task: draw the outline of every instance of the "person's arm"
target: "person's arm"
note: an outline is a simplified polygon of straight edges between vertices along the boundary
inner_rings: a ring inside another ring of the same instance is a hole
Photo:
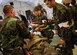
[[[36,21],[32,20],[32,24],[38,24]]]
[[[25,25],[23,21],[18,20],[16,24],[17,24],[17,26],[19,33],[20,36],[26,38],[30,38],[30,33],[27,27],[25,27]]]

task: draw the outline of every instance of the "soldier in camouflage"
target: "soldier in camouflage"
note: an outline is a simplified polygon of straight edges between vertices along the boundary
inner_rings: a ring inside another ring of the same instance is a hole
[[[33,13],[32,24],[35,24],[34,31],[38,32],[38,31],[42,33],[42,35],[41,36],[37,35],[34,35],[32,36],[33,38],[29,40],[24,40],[28,43],[30,43],[30,45],[29,45],[25,48],[29,47],[28,50],[32,52],[33,55],[45,55],[44,51],[45,47],[48,47],[49,45],[48,46],[49,42],[52,42],[50,41],[52,40],[49,41],[50,38],[51,40],[52,38],[54,34],[49,28],[49,26],[47,22],[48,22],[47,19],[47,18],[42,12],[41,14],[41,9],[43,9],[38,6],[37,5],[34,9]],[[37,23],[37,27],[36,25]],[[46,51],[45,50],[45,52],[46,52]]]
[[[41,8],[40,5],[36,6],[34,9],[34,14],[35,16],[35,11],[39,13],[39,15],[33,18],[32,22],[34,22],[35,21],[37,25],[38,23],[38,25],[35,29],[35,31],[40,31],[43,36],[49,38],[47,39],[52,39],[54,33],[52,31],[49,26],[48,21],[46,16],[42,11],[42,6]],[[50,42],[51,42],[51,41],[50,40]]]
[[[66,22],[68,20],[67,17],[68,16],[66,10],[66,8],[61,4],[55,2],[55,0],[44,0],[44,1],[49,8],[53,8],[53,19],[51,23],[52,24],[53,22],[54,26],[54,29],[57,30],[57,34],[61,37],[62,43],[62,45],[65,45],[65,41],[64,38],[66,37],[63,36],[63,38],[60,34],[60,27],[57,25],[60,23]],[[65,34],[61,34],[63,35]],[[52,43],[52,42],[51,41],[51,43]]]
[[[44,1],[49,8],[53,8],[53,20],[51,21],[51,25],[52,23],[56,25],[54,25],[55,30],[59,30],[59,28],[58,24],[62,22],[65,22],[67,20],[66,17],[66,10],[64,6],[60,4],[55,2],[55,0],[44,0]]]
[[[4,19],[2,23],[2,26],[0,30],[1,35],[0,36],[2,37],[1,40],[1,44],[0,45],[3,50],[2,51],[3,55],[25,55],[24,52],[23,47],[24,39],[29,38],[30,38],[30,34],[27,28],[25,27],[24,22],[21,21],[15,16],[14,9],[11,5],[5,5],[3,9],[4,15]]]
[[[59,23],[64,22],[67,20],[66,17],[66,10],[64,6],[60,4],[55,2],[55,0],[44,0],[44,1],[49,8],[53,8],[53,21],[52,19],[51,24],[54,24],[54,28],[55,30],[59,30],[60,29],[58,25]]]

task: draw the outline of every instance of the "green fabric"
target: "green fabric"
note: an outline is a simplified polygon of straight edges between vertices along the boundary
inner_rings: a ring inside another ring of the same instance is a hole
[[[62,4],[56,3],[56,5],[57,6],[53,7],[53,14],[54,22],[55,26],[54,29],[59,29],[59,28],[58,24],[62,22],[64,22],[68,19],[66,19],[67,15],[66,14],[66,10],[64,6]]]
[[[16,27],[16,23],[17,19],[11,18],[7,23],[6,25],[5,23],[6,26],[2,33],[5,35],[16,35],[18,31]]]
[[[39,25],[43,23],[42,20],[46,20],[47,22],[47,17],[45,15],[41,15],[37,17],[36,18],[33,14],[33,21],[36,21]],[[48,22],[44,23],[47,24],[47,23]]]
[[[19,34],[16,23],[17,23],[17,19],[12,17],[10,17],[6,19],[9,19],[2,27],[1,29],[4,29],[2,30],[0,36],[1,34],[1,41],[0,45],[2,49],[3,47],[3,54],[6,55],[10,55],[8,54],[13,55],[15,55],[11,53],[14,51],[16,51],[13,49],[18,47],[18,46],[22,47],[23,39],[24,38],[19,37],[19,35],[17,34]],[[21,52],[19,52],[17,53],[15,54],[17,55],[21,55],[19,54]],[[16,50],[18,51],[23,51],[20,49]],[[21,54],[22,55],[23,55],[23,53]]]
[[[66,10],[64,6],[60,4],[57,3],[55,7],[52,9],[54,10],[53,15],[56,22],[61,23],[59,22],[64,22],[66,19]]]
[[[73,15],[74,23],[73,28],[76,29],[77,29],[77,4],[71,6],[73,11]]]

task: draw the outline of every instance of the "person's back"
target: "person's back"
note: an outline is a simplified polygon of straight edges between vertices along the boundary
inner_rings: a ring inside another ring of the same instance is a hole
[[[25,26],[24,22],[20,21],[14,14],[13,7],[10,6],[12,5],[5,5],[3,11],[5,15],[5,19],[3,21],[2,26],[0,30],[1,35],[2,39],[1,40],[1,45],[0,43],[2,49],[3,48],[2,52],[3,54],[4,55],[11,55],[9,54],[14,55],[24,55],[23,52],[22,48],[23,50],[23,43],[25,38],[29,38],[30,37],[30,33],[29,32]]]
[[[9,54],[9,53],[11,53],[11,52],[8,52],[8,51],[13,51],[14,50],[13,47],[15,48],[15,47],[19,46],[18,43],[21,45],[21,43],[18,42],[16,43],[17,38],[19,37],[17,35],[18,35],[18,31],[16,27],[16,21],[18,20],[11,17],[10,17],[10,19],[6,22],[7,23],[2,26],[2,30],[1,29],[2,37],[3,39],[2,39],[2,48],[3,48],[3,54],[5,55],[5,54],[7,55],[7,53]],[[19,41],[20,41],[20,38]],[[5,52],[5,51],[7,51]],[[11,49],[12,49],[12,50]],[[6,52],[7,52],[7,53]]]

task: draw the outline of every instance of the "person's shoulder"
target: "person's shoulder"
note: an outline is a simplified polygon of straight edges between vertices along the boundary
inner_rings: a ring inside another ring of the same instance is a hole
[[[18,26],[25,26],[25,25],[24,21],[20,20],[21,19],[17,19],[16,24]]]
[[[19,21],[18,17],[10,17],[8,21],[9,22],[16,22],[18,19]]]
[[[56,5],[58,9],[62,10],[63,9],[64,11],[65,8],[62,4],[58,3],[56,4],[58,5]]]
[[[58,3],[57,4],[57,9],[62,13],[66,13],[66,9],[62,4]]]
[[[25,23],[23,21],[18,19],[17,22],[17,24]]]

